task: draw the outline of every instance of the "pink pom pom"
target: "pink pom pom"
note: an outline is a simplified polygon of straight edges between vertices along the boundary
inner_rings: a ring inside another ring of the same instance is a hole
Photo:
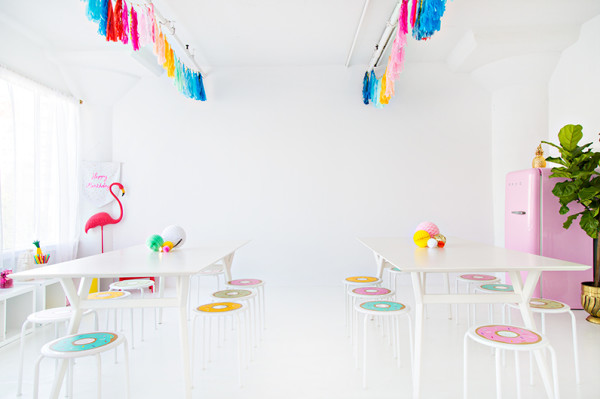
[[[440,233],[439,229],[434,223],[430,222],[422,222],[416,227],[415,231],[422,230],[423,230],[427,231],[430,235],[432,237]]]
[[[170,251],[170,247],[168,246],[164,246],[162,249],[163,252],[168,252]]]

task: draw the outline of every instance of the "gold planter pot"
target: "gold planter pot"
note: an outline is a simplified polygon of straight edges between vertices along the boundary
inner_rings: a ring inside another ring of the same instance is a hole
[[[600,324],[600,287],[594,287],[592,282],[583,282],[581,286],[582,290],[581,299],[583,308],[591,315],[586,318],[587,322],[588,321],[595,324]]]

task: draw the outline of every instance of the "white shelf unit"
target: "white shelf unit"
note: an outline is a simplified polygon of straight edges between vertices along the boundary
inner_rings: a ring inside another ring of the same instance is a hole
[[[14,286],[33,286],[36,292],[36,302],[35,311],[39,311],[47,309],[66,306],[67,302],[65,294],[59,279],[35,279],[35,280],[15,282]]]
[[[29,315],[35,311],[35,304],[36,300],[35,287],[30,285],[14,285],[13,288],[4,289],[0,289],[0,347],[20,338],[22,325]]]

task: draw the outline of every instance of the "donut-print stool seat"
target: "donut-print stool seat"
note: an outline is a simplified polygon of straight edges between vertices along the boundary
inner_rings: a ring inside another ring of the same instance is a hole
[[[254,291],[247,290],[241,289],[226,289],[228,290],[223,290],[212,293],[211,296],[218,299],[239,300],[246,300],[254,297],[258,294]]]
[[[514,292],[514,290],[513,286],[508,284],[495,283],[491,283],[489,284],[485,284],[479,285],[476,289],[476,291],[488,293],[503,293],[510,292],[510,293]]]
[[[122,299],[130,295],[130,293],[126,291],[100,291],[93,293],[89,294],[87,299],[92,300],[105,300]]]
[[[262,330],[266,329],[265,304],[265,282],[259,279],[249,278],[245,278],[243,279],[237,279],[228,281],[226,285],[231,289],[239,289],[243,288],[250,289],[256,289],[258,294],[258,301],[257,312],[261,327]]]
[[[22,325],[20,343],[20,358],[18,380],[17,396],[21,396],[22,394],[23,369],[24,359],[25,337],[27,330],[31,325],[38,324],[43,324],[54,323],[55,331],[55,339],[59,338],[59,333],[58,324],[69,322],[73,314],[73,309],[69,306],[61,307],[47,309],[30,314]],[[92,315],[94,316],[94,329],[98,331],[98,316],[96,310],[89,309],[83,312],[83,316]]]
[[[480,274],[464,274],[457,277],[457,280],[466,282],[471,283],[491,283],[500,281],[501,280],[497,277],[492,275]]]
[[[64,359],[69,362],[68,372],[69,372],[67,391],[68,396],[72,398],[72,368],[74,359],[89,356],[96,356],[98,367],[98,376],[97,397],[101,398],[101,361],[100,354],[124,344],[125,349],[126,385],[127,399],[130,395],[130,389],[128,355],[127,342],[125,336],[112,332],[90,332],[71,335],[54,340],[44,345],[41,350],[41,355],[36,362],[34,376],[34,387],[33,398],[38,398],[39,371],[41,360],[45,358]]]
[[[399,368],[401,365],[400,344],[407,341],[400,336],[399,320],[402,317],[406,318],[408,324],[407,329],[409,337],[410,359],[412,359],[412,350],[413,344],[411,319],[409,313],[409,308],[405,305],[399,302],[384,300],[374,300],[360,303],[356,303],[354,308],[357,314],[363,314],[363,328],[362,351],[359,348],[357,343],[355,348],[356,364],[358,368],[359,354],[362,353],[363,389],[367,387],[367,370],[368,338],[368,325],[370,320],[375,316],[380,320],[383,328],[387,327],[388,333],[392,341],[393,356],[397,359]]]
[[[238,383],[242,386],[242,364],[248,364],[249,358],[248,352],[250,348],[250,324],[246,314],[249,308],[248,303],[243,303],[231,301],[221,301],[198,306],[193,309],[194,316],[192,326],[192,345],[191,349],[192,367],[192,376],[196,358],[199,358],[204,370],[210,361],[212,351],[211,342],[214,340],[220,344],[225,334],[232,329],[236,329],[237,341],[237,361]],[[201,348],[199,356],[196,353],[196,349],[197,323],[199,319],[202,323],[201,330]],[[227,319],[231,320],[231,327],[225,328],[227,325]],[[212,327],[215,320],[216,328]]]
[[[349,295],[358,298],[381,297],[385,297],[393,295],[395,293],[391,290],[386,288],[373,286],[369,286],[367,287],[360,287],[352,289],[349,293]]]
[[[345,323],[347,336],[349,337],[351,333],[352,329],[352,314],[353,298],[349,294],[349,290],[361,286],[381,286],[382,282],[380,278],[371,276],[361,275],[353,276],[347,277],[342,281],[343,285],[345,301]]]
[[[575,367],[574,368],[576,383],[580,384],[580,376],[578,354],[578,347],[577,336],[576,319],[574,314],[568,304],[558,301],[545,298],[532,298],[529,302],[529,307],[532,312],[541,314],[541,330],[542,334],[546,334],[546,325],[545,321],[546,315],[568,313],[571,319],[572,338],[574,362]],[[512,304],[507,304],[508,310],[508,322],[510,323],[511,314],[510,309],[519,309],[519,305],[510,303]],[[530,379],[532,379],[532,375],[530,373]]]
[[[555,352],[548,340],[544,335],[535,331],[521,327],[504,324],[491,324],[471,327],[465,334],[464,339],[464,349],[463,375],[464,397],[467,398],[468,384],[469,380],[468,375],[468,344],[470,340],[495,349],[496,377],[496,394],[497,398],[501,398],[503,388],[501,379],[502,361],[502,357],[501,350],[509,350],[514,351],[517,386],[518,391],[516,397],[521,397],[520,392],[520,381],[519,358],[518,353],[526,351],[532,353],[535,351],[542,357],[541,349],[547,349],[551,355],[553,387],[547,389],[554,391],[548,395],[554,397],[558,397],[558,379],[556,357]],[[544,367],[543,373],[547,373],[547,367]],[[548,381],[550,381],[550,376],[546,375]]]

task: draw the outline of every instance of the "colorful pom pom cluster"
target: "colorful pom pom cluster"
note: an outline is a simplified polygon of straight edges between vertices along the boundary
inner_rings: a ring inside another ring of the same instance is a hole
[[[434,223],[430,222],[423,222],[418,225],[414,234],[413,239],[416,245],[423,248],[427,247],[432,248],[443,248],[446,243],[446,237],[440,233],[439,229]]]
[[[161,235],[156,234],[151,236],[147,239],[146,244],[150,249],[156,252],[169,252],[177,248],[182,246],[185,241],[186,237],[185,231],[180,226],[172,225],[164,229]]]

